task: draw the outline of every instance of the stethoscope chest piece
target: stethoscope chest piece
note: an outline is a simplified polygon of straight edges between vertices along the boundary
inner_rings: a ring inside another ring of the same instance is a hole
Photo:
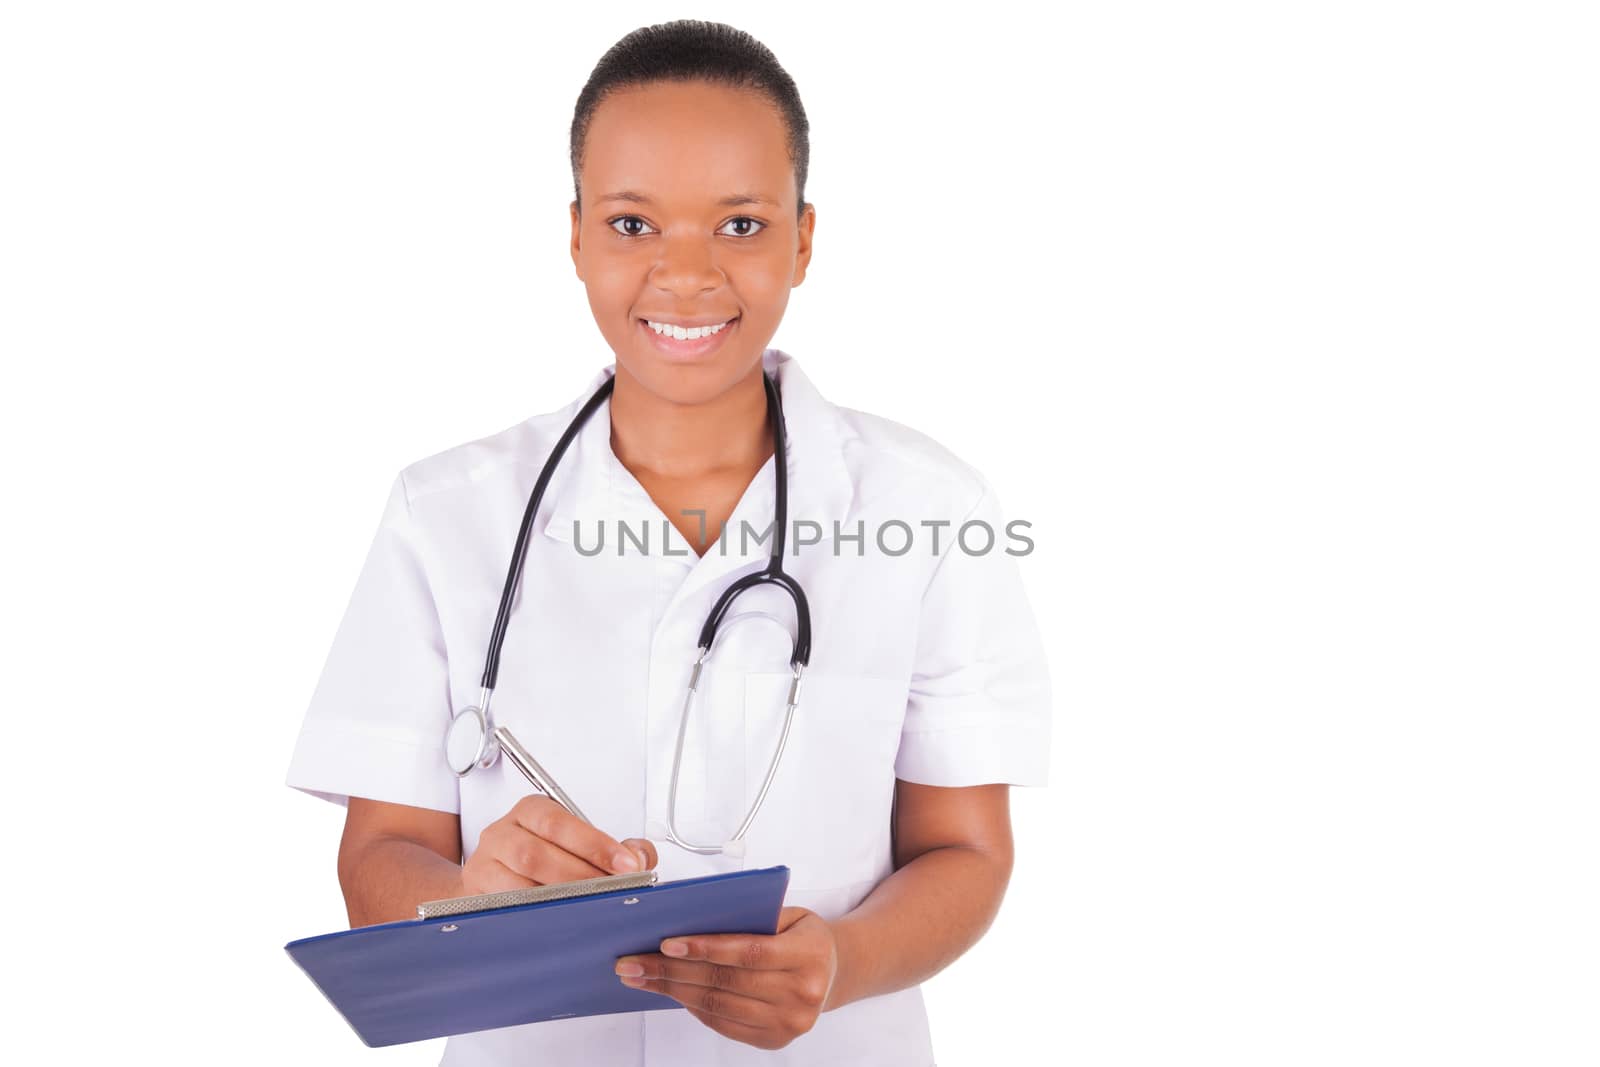
[[[459,777],[464,777],[475,768],[489,768],[499,757],[499,748],[486,710],[475,705],[463,708],[456,713],[447,731],[445,746],[446,761],[452,771]]]
[[[591,821],[524,747],[506,726],[495,726],[489,711],[489,703],[493,690],[486,688],[482,692],[478,704],[465,707],[457,712],[447,730],[445,742],[446,762],[458,778],[463,778],[476,769],[487,769],[494,765],[503,752],[511,764],[528,782],[584,821]]]

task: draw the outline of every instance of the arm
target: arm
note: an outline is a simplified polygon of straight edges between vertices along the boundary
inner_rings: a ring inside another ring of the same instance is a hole
[[[471,858],[463,864],[459,816],[453,813],[350,797],[337,869],[352,927],[415,918],[418,903],[654,868],[658,858],[652,843],[635,837],[619,842],[540,795],[528,795],[517,802],[507,814],[484,830]]]
[[[831,923],[837,944],[838,967],[832,988],[822,1010],[827,1011],[864,998],[908,988],[936,974],[970,948],[986,932],[997,913],[1012,871],[1013,847],[1009,814],[1009,784],[992,784],[955,788],[931,786],[897,780],[893,835],[895,872],[883,881],[854,910]]]
[[[1012,866],[1009,783],[1044,785],[1049,735],[1049,679],[1043,648],[1015,561],[1006,555],[952,551],[937,563],[924,597],[900,745],[895,757],[896,803],[891,819],[893,871],[851,912],[831,921],[800,906],[781,909],[776,934],[675,936],[660,943],[658,952],[619,957],[616,968],[621,983],[673,997],[703,1023],[725,1036],[763,1048],[781,1048],[813,1027],[821,1012],[913,986],[957,959],[990,927],[1009,882]],[[997,498],[985,482],[979,499],[965,515],[1007,529]],[[915,779],[993,783],[944,787],[919,784]]]
[[[725,1036],[766,1049],[781,1048],[813,1027],[820,1013],[868,997],[907,988],[938,972],[970,947],[990,926],[1010,877],[1012,860],[1008,783],[946,789],[898,780],[893,828],[896,869],[855,910],[832,922],[803,907],[783,907],[775,935],[708,935],[668,938],[658,952],[619,957],[616,970],[622,984],[668,995],[683,1004],[695,1018]]]
[[[352,928],[415,917],[418,903],[463,895],[459,817],[453,813],[350,796],[338,856],[338,874]]]

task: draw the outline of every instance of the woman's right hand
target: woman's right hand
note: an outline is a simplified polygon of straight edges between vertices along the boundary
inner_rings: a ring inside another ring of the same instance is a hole
[[[483,829],[477,846],[462,867],[463,896],[653,869],[657,861],[656,849],[648,839],[632,838],[620,842],[561,807],[558,803],[540,793],[523,797],[506,815]]]

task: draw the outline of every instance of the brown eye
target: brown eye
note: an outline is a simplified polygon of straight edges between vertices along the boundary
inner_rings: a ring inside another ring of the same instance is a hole
[[[623,215],[608,221],[608,225],[621,235],[630,237],[643,235],[640,231],[635,229],[621,230],[616,227],[618,223],[628,224],[635,223],[642,227],[648,226],[643,219],[635,215]]]
[[[766,226],[765,222],[749,217],[740,216],[730,220],[725,226],[737,226],[742,225],[746,227],[754,226],[759,228],[752,230],[747,228],[731,234],[731,236],[746,237],[753,236]]]

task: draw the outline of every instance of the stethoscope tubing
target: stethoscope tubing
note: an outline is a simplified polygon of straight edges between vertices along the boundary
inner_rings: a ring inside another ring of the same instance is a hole
[[[513,600],[522,575],[529,537],[539,505],[549,482],[561,458],[582,426],[613,390],[616,378],[612,374],[595,392],[568,426],[543,467],[525,508],[491,634],[481,683],[483,688],[492,691],[496,684],[500,657]]]
[[[685,695],[669,787],[667,840],[686,849],[700,854],[743,853],[742,840],[770,790],[788,738],[799,699],[802,676],[811,656],[810,608],[800,584],[783,570],[787,520],[787,461],[786,434],[779,392],[772,377],[762,374],[773,429],[775,478],[774,533],[767,567],[735,581],[719,596],[701,629],[696,658]],[[784,725],[758,795],[732,839],[720,846],[689,843],[677,832],[675,814],[679,773],[688,720],[703,669],[729,608],[739,593],[764,583],[780,586],[792,597],[796,611],[796,633],[790,663],[794,674],[786,705]],[[489,711],[511,608],[522,576],[530,534],[544,494],[558,463],[582,426],[614,390],[614,373],[598,388],[572,420],[546,460],[525,507],[486,654],[479,704],[458,711],[447,734],[447,755],[457,776],[462,778],[475,767],[489,767],[501,751],[527,780],[586,823],[591,821],[505,727],[494,727]],[[458,769],[449,746],[458,724],[468,719],[476,720],[478,738],[473,759]]]

